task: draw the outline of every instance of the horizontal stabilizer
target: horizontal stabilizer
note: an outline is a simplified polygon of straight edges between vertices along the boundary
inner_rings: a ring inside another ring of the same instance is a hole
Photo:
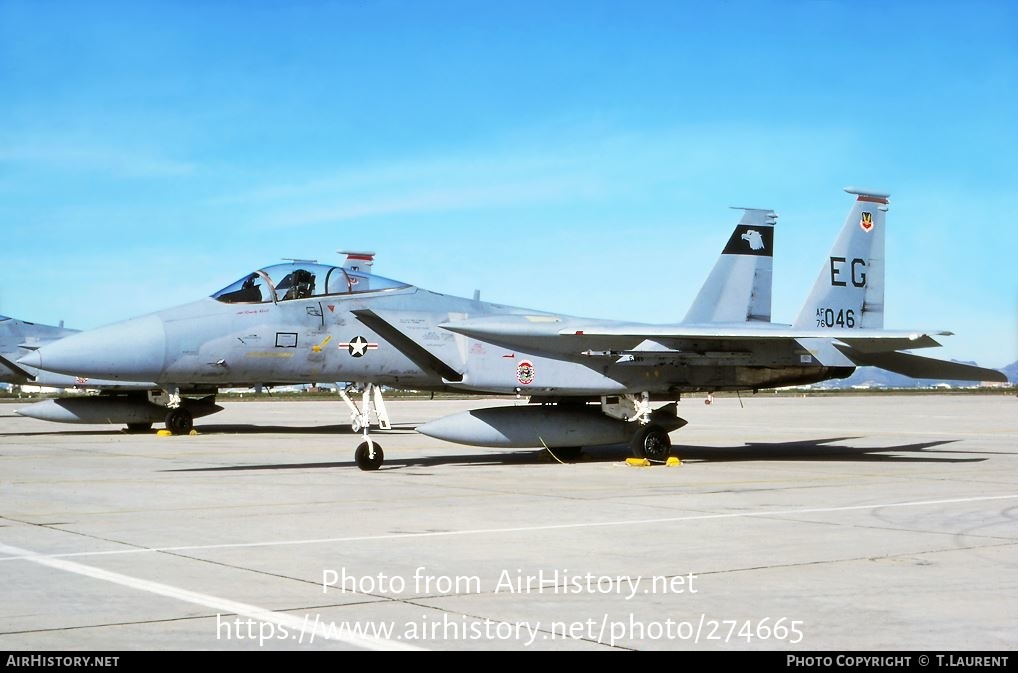
[[[906,337],[879,339],[877,340],[842,337],[837,340],[851,347],[854,351],[862,353],[885,353],[894,351],[938,347],[943,345],[927,334],[917,335]],[[950,336],[950,333],[942,332],[935,332],[939,335]]]
[[[1006,383],[1008,379],[1001,371],[961,363],[939,360],[906,353],[864,353],[842,347],[838,347],[854,362],[860,366],[873,366],[917,379],[939,379],[969,381]]]
[[[351,312],[364,324],[395,347],[405,356],[423,370],[434,373],[451,382],[459,382],[463,381],[463,375],[438,358],[400,330],[395,327],[372,310],[364,309]]]

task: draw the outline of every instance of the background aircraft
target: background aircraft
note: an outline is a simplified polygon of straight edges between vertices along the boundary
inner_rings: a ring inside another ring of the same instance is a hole
[[[56,373],[17,363],[16,360],[41,347],[80,332],[60,326],[42,325],[0,315],[0,381],[17,385],[28,385],[50,388],[97,391],[101,394],[44,400],[16,411],[20,415],[51,421],[69,423],[109,423],[126,424],[128,431],[143,431],[151,428],[153,423],[165,418],[165,407],[158,403],[160,393],[159,386],[153,382],[144,382],[98,378],[75,374]],[[197,418],[222,410],[207,399],[187,399],[188,412]]]
[[[0,314],[0,381],[17,385],[34,384],[40,372],[15,364],[17,359],[45,343],[59,339],[76,332],[59,326],[42,325],[15,319]],[[54,384],[46,383],[54,387],[62,387],[79,385],[74,377],[48,372],[45,377]],[[64,384],[58,386],[56,382]]]
[[[61,372],[99,373],[113,379],[152,379],[170,395],[167,426],[175,432],[189,431],[193,420],[181,398],[183,383],[226,386],[330,380],[367,382],[366,403],[379,397],[377,386],[528,395],[533,405],[469,411],[428,423],[417,430],[440,439],[482,446],[572,448],[629,441],[636,455],[663,461],[670,452],[669,432],[684,425],[673,403],[654,409],[653,402],[677,400],[683,392],[750,391],[847,377],[859,364],[874,365],[908,375],[1003,382],[1000,372],[916,356],[900,351],[939,345],[932,337],[950,332],[889,331],[883,329],[884,233],[887,194],[848,188],[857,199],[795,325],[779,325],[752,317],[770,318],[770,245],[774,231],[763,211],[747,210],[745,217],[759,221],[732,236],[723,256],[746,258],[720,261],[693,305],[685,322],[658,325],[580,318],[443,295],[371,274],[311,263],[277,265],[256,271],[205,299],[62,339],[22,358],[21,364]],[[378,469],[384,456],[362,422],[365,438],[354,455],[361,469]],[[370,419],[363,408],[359,421]]]

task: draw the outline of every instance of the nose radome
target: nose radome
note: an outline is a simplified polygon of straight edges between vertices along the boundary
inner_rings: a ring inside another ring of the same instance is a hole
[[[17,364],[37,369],[41,369],[41,357],[37,351],[31,351],[30,353],[17,360]]]
[[[164,369],[166,356],[166,336],[163,322],[158,316],[150,315],[75,334],[42,347],[18,360],[24,365],[48,371],[72,375],[121,380],[155,380]]]

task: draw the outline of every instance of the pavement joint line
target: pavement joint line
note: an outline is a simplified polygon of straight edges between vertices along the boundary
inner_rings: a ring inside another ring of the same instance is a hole
[[[339,641],[356,647],[374,650],[416,650],[421,648],[402,642],[330,629],[316,620],[312,624],[293,615],[272,611],[252,605],[189,590],[162,583],[130,576],[66,560],[40,555],[28,550],[0,543],[0,553],[8,554],[42,566],[79,575],[209,608],[221,613],[233,614],[282,627],[295,633],[308,634],[310,643],[315,638]]]
[[[477,535],[491,535],[590,528],[629,527],[640,525],[659,525],[675,523],[743,518],[763,518],[809,514],[843,512],[997,501],[1018,499],[1018,494],[998,495],[845,506],[704,514],[648,519],[635,519],[595,522],[583,522],[535,526],[437,531],[309,539],[179,546],[151,548],[141,547],[129,549],[51,554],[13,554],[4,549],[13,549],[0,543],[0,552],[8,555],[0,558],[0,563],[21,560],[58,559],[77,557],[111,556],[133,554],[268,547],[416,539],[436,537],[451,537]]]

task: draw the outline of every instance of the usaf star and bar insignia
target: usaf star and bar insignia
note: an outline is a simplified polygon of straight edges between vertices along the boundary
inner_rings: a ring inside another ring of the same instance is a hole
[[[363,336],[358,336],[348,342],[338,344],[338,349],[347,349],[351,356],[357,358],[362,357],[370,350],[375,350],[379,347],[378,343],[374,343],[368,342]]]

